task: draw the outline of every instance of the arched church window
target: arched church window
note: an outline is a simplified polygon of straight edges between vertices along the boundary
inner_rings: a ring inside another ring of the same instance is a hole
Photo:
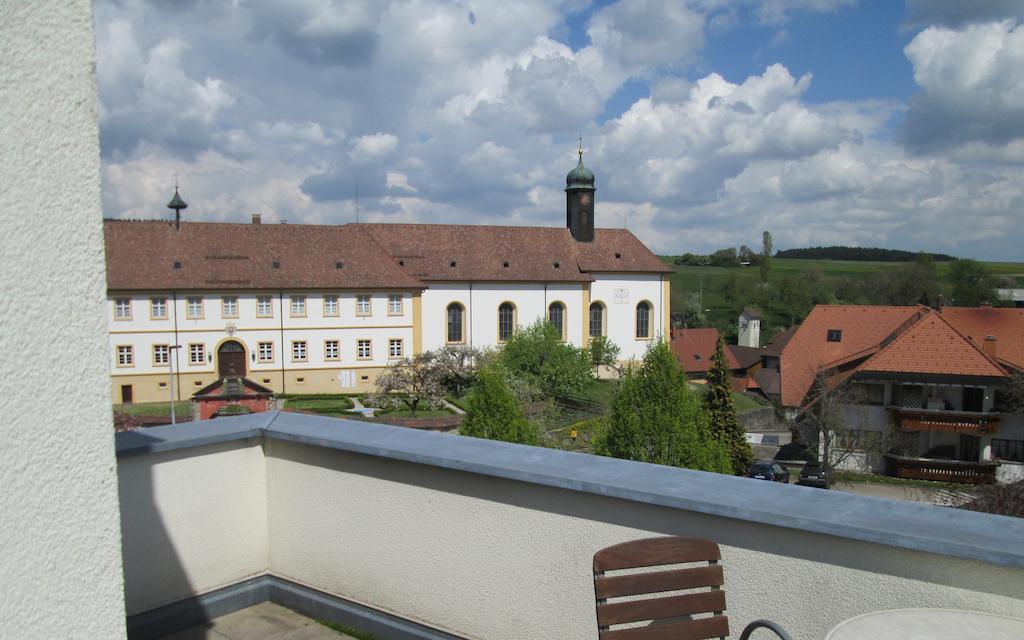
[[[511,302],[503,302],[498,309],[498,342],[504,342],[511,338],[515,330],[516,320],[516,308]]]
[[[597,337],[605,335],[605,324],[604,320],[605,314],[605,308],[603,304],[599,302],[595,302],[590,305],[589,312],[589,333],[590,337]]]
[[[566,338],[565,323],[565,306],[560,302],[554,302],[549,305],[548,314],[548,321],[557,328],[563,342]]]
[[[465,310],[463,306],[456,301],[448,305],[446,314],[447,334],[446,342],[450,343],[464,343],[464,318]]]
[[[652,335],[652,307],[649,302],[643,301],[637,304],[636,311],[636,330],[635,335],[637,339],[649,339]]]

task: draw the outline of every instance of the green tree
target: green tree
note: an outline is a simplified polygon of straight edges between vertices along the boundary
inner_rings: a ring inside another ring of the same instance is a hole
[[[613,402],[605,430],[595,438],[594,449],[597,454],[640,461],[725,473],[732,473],[729,453],[711,434],[707,418],[696,393],[689,388],[683,371],[667,344],[659,339],[649,347],[640,366],[626,368],[620,389]]]
[[[984,302],[993,302],[995,298],[995,280],[988,268],[982,263],[969,259],[955,259],[950,263],[949,278],[952,285],[951,303],[957,306],[977,306]]]
[[[772,258],[773,242],[771,233],[765,229],[762,235],[762,249],[761,258],[759,266],[760,274],[760,279],[762,284],[767,284],[772,265],[771,262]]]
[[[591,363],[594,367],[603,366],[607,366],[618,370],[618,361],[621,351],[619,346],[617,345],[606,336],[596,336],[591,338],[588,347],[591,359]]]
[[[376,391],[370,398],[371,404],[376,407],[392,407],[407,404],[413,418],[421,404],[435,409],[443,407],[445,399],[445,388],[442,382],[442,370],[437,366],[436,353],[429,351],[416,354],[412,360],[406,359],[389,364],[385,371],[376,379]]]
[[[711,367],[708,372],[706,389],[704,397],[704,407],[707,413],[711,432],[714,436],[729,452],[733,472],[744,476],[755,459],[750,444],[746,441],[745,431],[740,425],[737,419],[731,386],[731,376],[726,359],[724,341],[719,337]]]
[[[940,292],[939,278],[931,254],[919,253],[915,261],[895,268],[882,270],[873,277],[869,284],[870,298],[873,304],[888,305],[921,305],[932,306],[937,305]]]
[[[557,328],[545,320],[539,320],[527,328],[517,331],[501,349],[498,358],[506,369],[514,376],[524,378],[529,385],[537,388],[546,398],[564,398],[582,392],[593,379],[592,354],[585,349],[578,348],[562,340],[562,336]]]
[[[459,431],[463,435],[524,444],[535,444],[540,440],[537,428],[526,419],[521,406],[508,385],[508,373],[498,360],[492,360],[479,370],[476,381],[471,388],[467,400],[467,411]]]

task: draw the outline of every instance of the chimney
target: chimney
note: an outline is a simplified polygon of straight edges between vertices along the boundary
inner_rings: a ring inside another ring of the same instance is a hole
[[[997,350],[996,337],[992,335],[987,335],[984,340],[983,347],[983,352],[994,360],[997,356]]]
[[[261,219],[261,214],[255,213],[253,214],[252,215],[252,223],[253,225],[257,225],[261,224],[262,220]]]
[[[938,297],[936,309],[941,314],[943,310],[945,305],[944,298],[945,297],[940,294]]]

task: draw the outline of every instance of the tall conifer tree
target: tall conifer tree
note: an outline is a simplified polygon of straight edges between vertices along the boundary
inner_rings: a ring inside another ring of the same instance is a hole
[[[728,450],[734,474],[745,475],[754,459],[752,449],[745,436],[745,431],[738,422],[731,392],[730,374],[726,359],[723,339],[719,336],[711,368],[708,373],[706,392],[704,398],[704,406],[707,413],[712,434]]]

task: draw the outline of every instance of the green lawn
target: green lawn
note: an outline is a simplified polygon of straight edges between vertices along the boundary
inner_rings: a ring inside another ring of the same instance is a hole
[[[343,395],[312,395],[308,396],[290,396],[285,401],[285,408],[312,412],[336,417],[342,415],[354,406],[350,398]]]
[[[112,406],[115,412],[136,416],[170,416],[171,412],[169,402],[157,403],[119,404]],[[175,412],[176,416],[185,416],[190,415],[191,409],[191,401],[181,401],[175,403]]]
[[[438,410],[426,409],[418,409],[414,417],[408,409],[397,409],[391,411],[381,412],[379,411],[375,413],[375,417],[388,418],[426,418],[447,417],[453,415],[452,411],[445,409]]]

